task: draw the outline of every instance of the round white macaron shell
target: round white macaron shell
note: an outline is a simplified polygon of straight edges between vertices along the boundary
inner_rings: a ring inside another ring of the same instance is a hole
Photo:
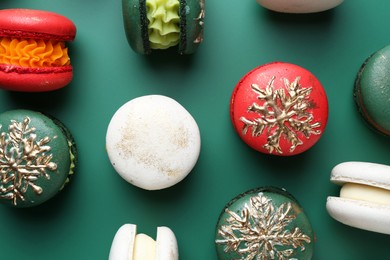
[[[106,147],[109,158],[114,168],[123,179],[134,185],[147,190],[157,190],[167,188],[176,184],[182,180],[191,172],[199,157],[201,142],[199,129],[195,120],[185,108],[172,98],[160,95],[149,95],[136,98],[126,103],[116,111],[109,124],[106,136]]]
[[[156,246],[156,260],[178,260],[179,258],[177,241],[175,236],[171,229],[167,227],[158,227],[157,229]]]
[[[331,176],[330,180],[334,183],[339,185],[343,185],[345,183],[354,183],[363,184],[376,187],[385,189],[390,190],[390,166],[386,165],[366,162],[351,161],[353,162],[344,162],[337,165],[333,168],[331,172]]]
[[[334,167],[331,174],[331,181],[339,185],[347,184],[358,184],[345,194],[351,195],[356,198],[328,197],[326,205],[327,210],[331,217],[344,224],[354,227],[362,229],[386,234],[390,234],[390,205],[382,202],[387,200],[380,198],[381,194],[380,189],[383,189],[383,196],[387,196],[387,194],[390,189],[390,166],[379,164],[363,162],[345,162]],[[377,195],[378,202],[375,201]]]
[[[136,232],[137,232],[136,225],[132,224],[125,224],[119,228],[114,237],[111,247],[109,255],[109,260],[133,260],[133,254]]]
[[[386,234],[390,234],[390,207],[388,206],[373,203],[341,198],[335,197],[328,197],[326,205],[327,210],[330,216],[336,220],[346,225],[370,231]]]
[[[341,4],[344,0],[256,0],[262,6],[273,11],[287,13],[312,13],[325,11],[333,8]]]

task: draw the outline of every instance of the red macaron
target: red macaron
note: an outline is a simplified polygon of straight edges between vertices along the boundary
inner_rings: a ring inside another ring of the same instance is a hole
[[[73,77],[73,71],[65,42],[74,40],[76,33],[76,26],[71,20],[62,15],[47,11],[24,9],[4,9],[0,11],[0,87],[7,90],[31,92],[37,92],[50,91],[62,88],[70,83]]]
[[[328,116],[328,105],[326,93],[320,82],[311,72],[297,65],[281,62],[273,62],[258,67],[250,71],[239,81],[232,94],[230,106],[230,114],[233,125],[240,138],[252,148],[263,153],[276,155],[287,156],[299,154],[313,146],[321,137],[326,127]]]

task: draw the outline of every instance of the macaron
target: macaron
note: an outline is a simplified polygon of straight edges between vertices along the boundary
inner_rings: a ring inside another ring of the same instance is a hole
[[[313,229],[307,216],[300,205],[294,197],[284,189],[273,187],[264,187],[250,190],[243,193],[232,199],[224,208],[219,217],[216,230],[216,239],[215,239],[217,254],[219,260],[247,259],[311,259],[313,254],[315,241]]]
[[[150,54],[154,50],[161,50],[173,47],[177,48],[179,54],[191,54],[195,52],[200,44],[203,40],[203,32],[205,12],[205,0],[122,0],[122,7],[125,32],[129,44],[134,51],[141,54]]]
[[[353,94],[356,105],[361,115],[371,128],[387,136],[390,136],[390,55],[390,45],[379,50],[365,60],[360,69],[357,75],[355,82]]]
[[[336,7],[341,4],[344,0],[256,0],[260,5],[270,10],[278,12],[287,13],[313,13],[322,12]]]
[[[326,208],[330,216],[342,223],[353,227],[375,232],[386,234],[390,234],[390,166],[386,165],[373,163],[352,161],[338,164],[332,170],[330,180],[336,184],[342,186],[339,196],[328,196],[326,204]]]
[[[0,202],[15,207],[30,207],[39,205],[47,201],[59,193],[70,180],[73,175],[77,161],[77,152],[74,140],[70,132],[59,120],[41,113],[29,110],[12,110],[0,114],[0,166],[1,170],[0,179]]]
[[[158,190],[170,187],[181,181],[191,172],[199,157],[201,144],[200,133],[197,123],[191,115],[183,106],[173,99],[162,95],[147,95],[130,100],[119,108],[112,117],[106,133],[106,148],[110,162],[119,175],[128,182],[140,188],[147,190]]]
[[[26,9],[4,9],[0,11],[0,87],[7,90],[30,92],[39,92],[50,91],[62,88],[70,83],[73,77],[73,70],[65,43],[74,40],[76,33],[76,26],[71,20],[59,14],[46,11]]]
[[[179,260],[179,255],[177,241],[173,231],[169,228],[164,226],[160,227],[157,227],[157,235],[155,240],[145,234],[137,234],[137,226],[133,224],[125,224],[119,228],[114,237],[109,254],[109,260]]]
[[[232,94],[230,104],[230,115],[233,126],[240,138],[253,149],[266,154],[289,156],[299,154],[311,148],[320,138],[324,132],[328,117],[328,105],[326,93],[320,81],[309,71],[297,65],[283,62],[273,62],[255,68],[242,77],[237,84]]]

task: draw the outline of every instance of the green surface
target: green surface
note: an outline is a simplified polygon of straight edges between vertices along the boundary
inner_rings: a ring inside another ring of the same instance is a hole
[[[13,260],[18,259],[107,259],[113,237],[118,228],[125,223],[137,223],[139,231],[154,237],[158,225],[168,225],[177,235],[181,260],[216,260],[214,242],[215,226],[221,210],[230,199],[251,188],[270,185],[284,187],[298,199],[310,219],[317,238],[313,259],[388,259],[389,236],[351,228],[333,220],[326,212],[325,203],[328,195],[337,195],[339,187],[329,182],[330,170],[338,163],[355,160],[389,164],[390,139],[380,135],[369,129],[355,108],[352,93],[355,76],[364,60],[375,51],[390,43],[388,31],[390,2],[385,0],[369,1],[358,0],[347,1],[332,11],[309,15],[289,15],[273,13],[262,8],[254,1],[206,1],[205,40],[193,56],[177,56],[176,50],[157,53],[150,56],[142,56],[133,52],[127,43],[122,21],[121,1],[85,0],[54,1],[50,0],[1,0],[0,8],[25,8],[44,9],[64,14],[75,22],[79,32],[70,47],[70,54],[74,68],[74,80],[66,89],[50,93],[20,93],[0,92],[0,110],[28,108],[52,114],[67,125],[77,142],[79,155],[78,170],[71,183],[58,197],[40,207],[29,209],[0,208],[1,235],[0,239],[1,259]],[[295,63],[313,72],[322,83],[329,97],[329,122],[324,134],[315,146],[303,154],[286,158],[263,155],[247,147],[234,132],[229,116],[229,99],[235,84],[248,71],[259,65],[276,60]],[[163,94],[174,98],[186,108],[198,122],[202,138],[202,148],[198,163],[186,179],[174,187],[160,191],[145,191],[129,185],[111,168],[105,149],[105,133],[111,117],[118,108],[130,99],[146,94]]]

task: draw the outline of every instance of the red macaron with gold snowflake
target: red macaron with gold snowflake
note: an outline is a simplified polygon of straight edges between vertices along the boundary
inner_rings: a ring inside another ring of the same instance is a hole
[[[275,155],[288,156],[299,154],[312,147],[321,137],[326,127],[328,116],[328,103],[325,91],[319,80],[309,71],[297,65],[283,62],[274,62],[257,67],[246,74],[237,84],[232,95],[230,105],[230,114],[233,125],[240,138],[252,148],[263,153]]]

